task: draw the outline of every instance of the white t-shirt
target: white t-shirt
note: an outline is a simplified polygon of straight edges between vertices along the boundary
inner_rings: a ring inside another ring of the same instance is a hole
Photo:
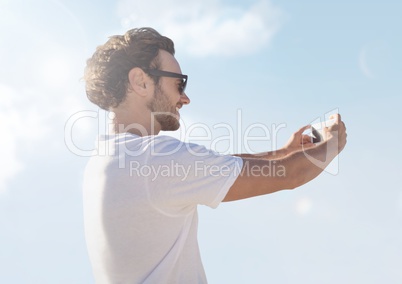
[[[201,204],[216,208],[223,199],[240,172],[243,163],[241,158],[219,154],[199,145],[183,142],[168,136],[150,136],[142,137],[126,133],[115,135],[100,135],[95,155],[90,160],[86,168],[84,180],[84,209],[85,231],[89,255],[97,284],[112,283],[207,283],[199,251],[197,239],[197,205]]]

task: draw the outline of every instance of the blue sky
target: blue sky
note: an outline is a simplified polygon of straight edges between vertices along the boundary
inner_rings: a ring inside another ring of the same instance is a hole
[[[5,283],[94,283],[87,255],[83,231],[81,187],[83,169],[88,158],[75,155],[71,149],[92,150],[97,132],[104,132],[105,115],[87,101],[81,79],[86,60],[98,45],[104,43],[110,35],[123,33],[131,27],[152,26],[176,42],[177,57],[184,73],[189,75],[187,94],[193,101],[181,111],[185,131],[167,134],[204,144],[222,152],[262,151],[281,146],[296,129],[339,109],[348,129],[348,144],[331,170],[299,189],[221,205],[217,210],[200,207],[199,239],[204,266],[210,283],[402,283],[402,175],[400,142],[402,138],[399,110],[402,103],[402,36],[401,2],[396,0],[374,1],[226,1],[222,0],[190,1],[112,1],[0,0],[0,129],[2,133],[0,158],[0,280]],[[233,144],[212,142],[229,134],[222,125],[230,126],[236,138]],[[243,144],[244,136],[264,136],[262,124],[270,131],[265,140]],[[70,117],[77,114],[91,115],[72,123]],[[201,139],[205,129],[211,129],[211,139]]]

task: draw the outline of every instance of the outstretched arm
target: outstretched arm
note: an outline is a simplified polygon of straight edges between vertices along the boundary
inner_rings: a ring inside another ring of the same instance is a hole
[[[311,141],[311,137],[307,135],[303,135],[303,132],[312,126],[308,125],[301,128],[296,132],[292,134],[292,135],[284,147],[280,149],[273,151],[261,153],[253,154],[236,154],[233,156],[238,156],[242,158],[252,158],[261,159],[274,160],[281,159],[296,152],[310,148],[315,146]]]
[[[343,149],[346,143],[346,128],[339,115],[336,115],[336,123],[328,129],[326,129],[326,136],[324,142],[314,147],[301,151],[297,151],[283,158],[272,161],[260,158],[243,158],[243,166],[242,171],[235,182],[230,189],[223,201],[232,201],[275,192],[280,190],[289,189],[293,189],[306,183],[318,176]]]

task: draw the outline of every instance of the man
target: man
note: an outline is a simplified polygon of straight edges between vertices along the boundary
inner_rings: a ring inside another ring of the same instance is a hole
[[[207,283],[200,256],[197,240],[197,205],[201,204],[216,208],[220,202],[242,199],[286,189],[293,189],[315,178],[345,146],[346,140],[345,126],[339,115],[335,116],[336,123],[326,131],[324,141],[317,145],[312,144],[302,133],[310,126],[303,127],[292,136],[286,146],[278,151],[258,154],[221,155],[202,146],[183,142],[167,136],[157,135],[161,131],[177,130],[179,126],[180,109],[191,102],[185,92],[187,76],[182,74],[179,64],[174,56],[174,46],[172,41],[150,28],[132,29],[122,36],[113,36],[103,45],[99,47],[87,63],[85,74],[87,96],[94,103],[106,110],[114,113],[114,129],[112,134],[99,136],[97,153],[90,160],[86,168],[84,184],[84,203],[85,229],[89,254],[97,283]],[[286,174],[270,176],[262,173],[273,157]],[[321,162],[320,167],[310,162],[312,158]]]

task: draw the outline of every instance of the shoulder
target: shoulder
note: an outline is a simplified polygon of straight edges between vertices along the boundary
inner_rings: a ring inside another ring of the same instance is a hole
[[[176,154],[184,154],[186,153],[201,156],[209,155],[213,154],[220,155],[206,148],[205,146],[193,143],[185,142],[173,137],[165,135],[157,135],[159,136],[154,136],[149,139],[147,143],[148,143],[153,153],[157,153],[169,155]]]

